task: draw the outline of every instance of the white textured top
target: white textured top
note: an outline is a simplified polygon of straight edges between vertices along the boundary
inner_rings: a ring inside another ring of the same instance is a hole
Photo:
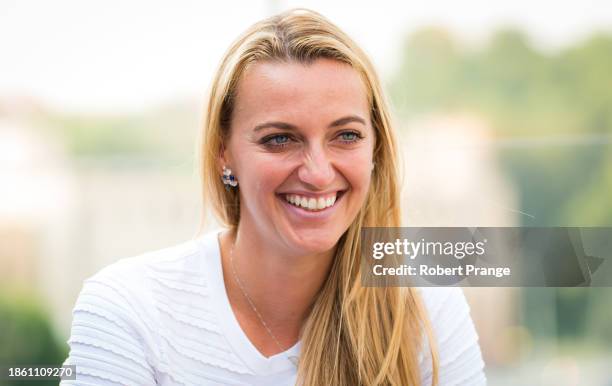
[[[105,268],[85,281],[74,308],[71,335],[68,341],[70,353],[64,365],[76,365],[77,381],[61,381],[62,386],[75,385],[295,385],[296,369],[290,358],[299,355],[300,342],[285,352],[266,358],[252,344],[240,327],[228,300],[223,279],[217,229],[194,240],[169,248],[121,260]],[[478,339],[462,290],[458,288],[421,288],[424,303],[429,314],[437,341],[440,359],[440,385],[486,385]],[[421,356],[422,386],[431,385],[431,362]]]

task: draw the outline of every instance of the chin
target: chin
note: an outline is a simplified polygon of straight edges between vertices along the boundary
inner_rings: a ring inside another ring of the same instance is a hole
[[[326,252],[335,247],[336,244],[340,238],[341,234],[336,237],[328,232],[325,234],[312,234],[305,236],[298,234],[298,239],[295,243],[296,247],[304,251],[305,254],[309,254],[320,253]]]

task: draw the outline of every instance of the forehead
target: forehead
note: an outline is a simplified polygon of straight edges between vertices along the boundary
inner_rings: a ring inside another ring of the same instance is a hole
[[[236,101],[234,107],[233,119],[245,124],[257,124],[257,120],[272,119],[299,120],[298,124],[308,125],[309,123],[316,124],[323,120],[333,121],[341,115],[356,114],[369,121],[369,104],[365,86],[360,74],[349,65],[335,60],[319,59],[309,64],[290,62],[260,62],[253,65],[245,72],[238,83]]]

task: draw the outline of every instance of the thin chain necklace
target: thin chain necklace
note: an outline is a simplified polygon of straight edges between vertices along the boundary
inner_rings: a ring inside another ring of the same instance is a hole
[[[255,305],[238,276],[235,269],[234,260],[234,248],[235,244],[232,243],[230,250],[230,263],[232,271],[234,278],[242,292],[244,296],[247,300],[252,309],[256,314],[261,323],[280,351],[281,352],[285,351],[278,340],[273,333],[265,321],[260,313],[257,309]],[[289,360],[297,367],[297,357],[291,356],[290,355]]]

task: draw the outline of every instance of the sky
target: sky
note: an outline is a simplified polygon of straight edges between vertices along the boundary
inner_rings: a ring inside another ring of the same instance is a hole
[[[0,0],[0,101],[17,97],[34,98],[50,109],[62,112],[103,112],[118,113],[138,111],[185,98],[203,98],[218,62],[233,39],[251,24],[275,12],[294,7],[307,7],[322,13],[350,34],[369,53],[384,79],[391,74],[398,62],[398,48],[407,34],[425,26],[436,25],[445,27],[467,44],[483,44],[492,31],[504,26],[515,26],[525,31],[537,48],[553,51],[575,43],[597,31],[612,31],[612,3],[608,0],[528,0],[494,1],[471,0],[453,1],[432,0],[424,1],[308,1],[256,0],[252,1],[154,0],[53,0]]]

